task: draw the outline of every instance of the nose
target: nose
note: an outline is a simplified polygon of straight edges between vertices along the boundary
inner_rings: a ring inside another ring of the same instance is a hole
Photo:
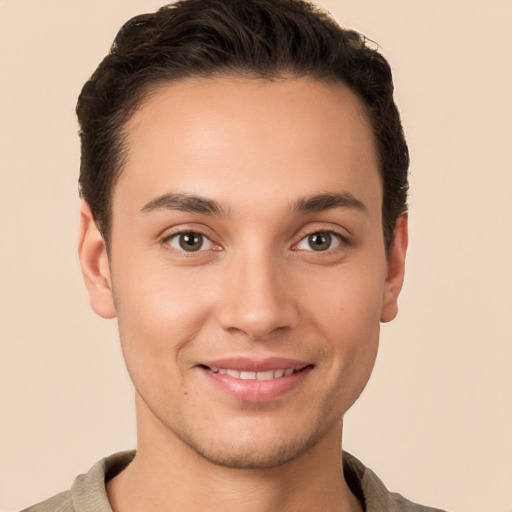
[[[218,308],[218,321],[223,328],[232,332],[239,332],[244,334],[252,340],[267,340],[274,334],[291,330],[297,325],[300,316],[293,292],[290,273],[281,267],[272,258],[270,254],[262,254],[245,257],[241,257],[228,264],[227,278],[224,285],[223,299]]]

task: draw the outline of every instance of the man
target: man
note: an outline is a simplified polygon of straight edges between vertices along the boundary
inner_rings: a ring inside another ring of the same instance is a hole
[[[27,511],[235,511],[434,511],[388,492],[380,480],[354,457],[341,451],[343,416],[366,386],[376,357],[380,324],[396,317],[407,246],[406,204],[408,153],[393,95],[391,75],[387,62],[355,32],[343,30],[323,12],[300,0],[185,0],[131,20],[120,30],[110,52],[83,88],[77,108],[81,128],[82,154],[80,181],[82,198],[79,256],[92,307],[101,317],[118,319],[123,354],[136,391],[138,451],[110,456],[76,479],[71,489]]]

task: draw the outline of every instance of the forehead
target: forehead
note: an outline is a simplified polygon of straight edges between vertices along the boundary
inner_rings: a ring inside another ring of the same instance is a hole
[[[349,88],[340,83],[328,84],[309,78],[270,80],[239,79],[230,77],[182,81],[158,87],[146,98],[125,127],[126,143],[126,162],[119,182],[114,192],[114,216],[117,203],[131,204],[133,213],[153,198],[168,192],[189,193],[212,198],[233,208],[255,203],[255,197],[261,198],[261,205],[293,202],[294,198],[324,192],[347,191],[371,203],[380,211],[382,193],[372,129],[363,104]]]

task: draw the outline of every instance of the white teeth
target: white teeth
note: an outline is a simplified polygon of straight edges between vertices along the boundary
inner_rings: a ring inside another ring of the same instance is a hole
[[[212,372],[217,373],[222,375],[226,375],[244,380],[271,380],[285,376],[292,375],[296,370],[292,368],[271,370],[257,372],[247,371],[240,371],[232,369],[228,369],[213,367],[209,367]]]
[[[268,371],[257,372],[256,377],[257,375],[257,380],[271,380],[275,378],[274,375],[274,371],[270,370]]]

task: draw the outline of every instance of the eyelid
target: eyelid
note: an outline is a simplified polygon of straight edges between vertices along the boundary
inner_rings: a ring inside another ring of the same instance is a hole
[[[320,250],[316,251],[312,248],[301,247],[303,243],[310,244],[309,239],[311,235],[302,238],[296,245],[297,249],[301,250],[317,252],[326,252],[331,251],[342,245],[343,241],[341,237],[337,234],[333,232],[318,232],[312,234],[325,234],[329,235],[330,239],[331,245],[330,247],[324,250]]]
[[[347,240],[350,235],[349,231],[337,225],[329,223],[309,223],[307,227],[300,229],[295,237],[296,239],[301,240],[309,235],[322,232],[334,234],[338,236],[342,239]],[[315,224],[312,227],[311,224]]]
[[[193,226],[181,225],[164,231],[160,237],[160,243],[170,250],[175,251],[187,256],[193,256],[199,253],[203,253],[209,250],[215,250],[217,251],[222,250],[221,246],[214,241],[212,236],[208,234],[206,229],[196,225]],[[201,248],[199,251],[187,251],[170,245],[169,240],[183,234],[189,234],[194,233],[200,235],[210,242],[211,246],[206,249]]]
[[[196,253],[203,252],[212,248],[213,242],[206,236],[201,233],[193,232],[188,232],[182,233],[176,233],[166,238],[166,243],[174,249],[181,252],[190,253]],[[196,250],[187,251],[181,247],[174,245],[174,239],[179,240],[180,237],[186,234],[190,234],[201,237],[201,243],[200,247]]]
[[[340,243],[335,247],[329,249],[325,251],[317,251],[320,252],[329,252],[334,250],[341,246],[349,245],[349,240],[347,235],[341,233],[341,228],[337,228],[333,227],[331,223],[330,225],[317,225],[313,227],[309,228],[303,229],[299,232],[297,236],[298,240],[292,244],[292,249],[298,250],[302,250],[307,251],[304,249],[296,249],[299,243],[300,243],[309,236],[313,234],[320,233],[326,233],[330,234],[338,239]],[[316,252],[311,250],[310,252]]]
[[[212,246],[208,249],[218,251],[223,250],[221,245],[217,243],[209,232],[210,230],[197,225],[181,225],[165,230],[159,238],[161,244],[183,253],[189,256],[207,251],[203,249],[193,252],[189,252],[172,247],[166,241],[173,237],[187,233],[196,233],[201,235],[211,242]],[[320,224],[313,227],[301,229],[295,237],[297,241],[292,244],[292,251],[302,241],[309,236],[316,233],[328,233],[337,238],[340,243],[334,248],[318,252],[329,252],[336,249],[340,246],[344,246],[349,245],[350,241],[347,235],[340,232],[342,229],[339,227],[335,227],[331,224]]]

